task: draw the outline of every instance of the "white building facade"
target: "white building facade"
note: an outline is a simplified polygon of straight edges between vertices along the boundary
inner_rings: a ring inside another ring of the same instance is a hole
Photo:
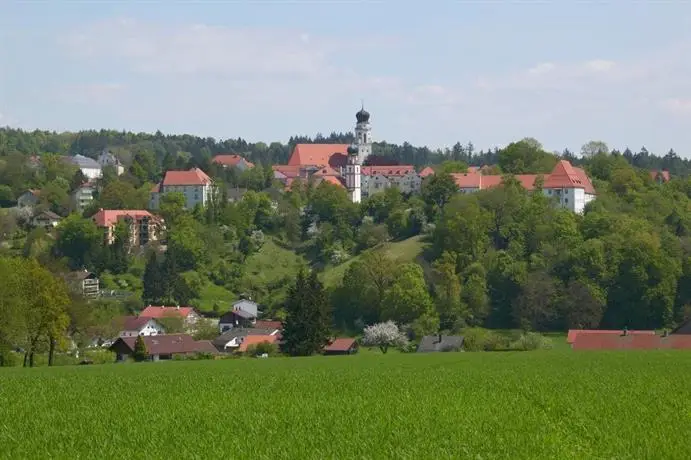
[[[199,168],[192,168],[191,170],[185,171],[167,171],[162,182],[154,187],[151,193],[149,208],[155,210],[159,209],[161,196],[173,192],[180,192],[185,198],[185,209],[193,209],[198,205],[207,206],[214,194],[215,188],[213,182],[210,177]]]

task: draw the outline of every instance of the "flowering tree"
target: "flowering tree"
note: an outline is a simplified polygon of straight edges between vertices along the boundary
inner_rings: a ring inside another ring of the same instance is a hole
[[[388,321],[383,323],[379,323],[369,326],[364,329],[364,334],[363,343],[368,346],[378,346],[382,352],[386,353],[391,346],[398,347],[406,346],[408,341],[406,336],[401,332],[396,324],[392,321]]]

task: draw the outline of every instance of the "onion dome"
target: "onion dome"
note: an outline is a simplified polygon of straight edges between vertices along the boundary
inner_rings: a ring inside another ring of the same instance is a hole
[[[364,123],[369,121],[370,115],[363,107],[361,110],[356,113],[356,118],[358,123]]]
[[[347,149],[348,156],[349,155],[356,155],[359,153],[359,149],[357,145],[353,144],[351,144]]]

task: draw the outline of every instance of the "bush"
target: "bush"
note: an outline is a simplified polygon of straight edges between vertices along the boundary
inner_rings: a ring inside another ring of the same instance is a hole
[[[537,333],[531,332],[527,333],[522,335],[519,339],[512,343],[512,349],[523,351],[528,351],[546,349],[552,349],[552,343],[550,339],[541,335]]]
[[[468,328],[463,333],[464,339],[463,348],[467,351],[475,352],[480,351],[502,351],[510,349],[511,342],[509,338],[491,330],[480,328]]]
[[[265,354],[271,356],[275,356],[278,352],[278,348],[276,344],[265,341],[255,345],[250,345],[247,349],[246,354],[249,356],[259,356]]]

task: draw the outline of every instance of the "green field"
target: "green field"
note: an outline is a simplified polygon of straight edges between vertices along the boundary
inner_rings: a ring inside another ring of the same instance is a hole
[[[691,354],[683,352],[581,352],[554,351],[517,353],[366,354],[344,357],[283,358],[177,362],[25,369],[0,369],[0,456],[4,458],[293,458],[308,459],[383,458],[500,458],[597,459],[691,458]]]

